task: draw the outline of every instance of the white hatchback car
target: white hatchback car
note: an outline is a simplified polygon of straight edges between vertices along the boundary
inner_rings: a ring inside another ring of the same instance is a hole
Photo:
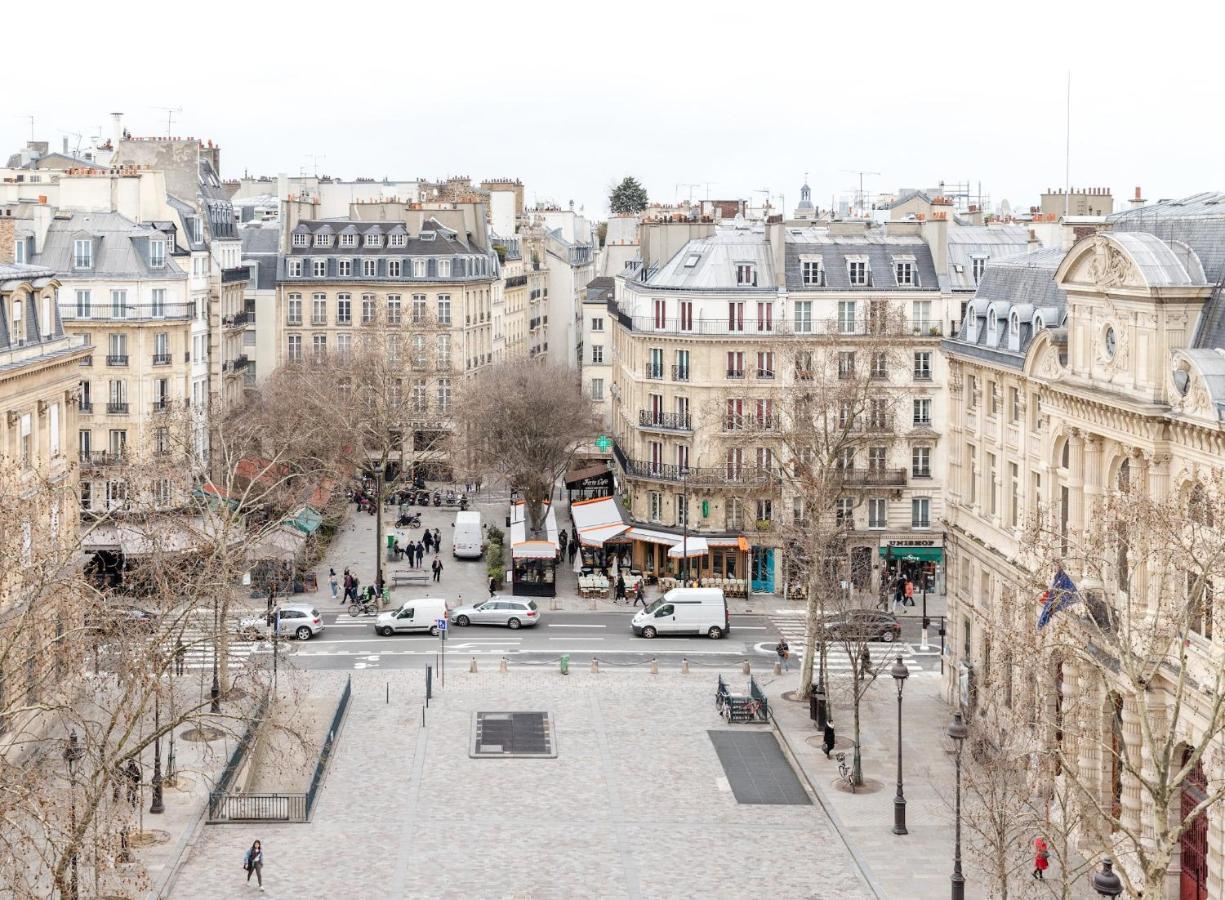
[[[536,603],[533,599],[495,596],[481,603],[463,606],[451,611],[450,621],[459,626],[466,626],[472,624],[505,626],[514,629],[538,624],[541,615]]]
[[[309,640],[323,631],[324,626],[318,610],[309,603],[286,603],[279,606],[279,634],[283,637],[291,636],[301,640]],[[238,629],[240,635],[249,639],[258,639],[270,635],[271,628],[264,614],[241,618]]]

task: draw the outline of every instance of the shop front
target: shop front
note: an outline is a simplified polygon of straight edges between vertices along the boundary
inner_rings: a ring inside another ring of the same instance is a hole
[[[512,505],[510,530],[512,565],[512,594],[519,596],[548,597],[556,596],[556,570],[559,552],[558,530],[555,513],[551,504],[547,505],[544,534],[529,536],[525,520],[525,504],[521,501]]]
[[[606,463],[597,463],[572,470],[567,473],[565,481],[570,504],[586,500],[612,497],[614,490],[614,481],[612,472]]]
[[[878,548],[880,563],[880,584],[883,591],[888,592],[902,576],[914,582],[917,590],[925,586],[929,591],[936,590],[944,568],[944,550],[941,538],[929,538],[900,537],[888,541]]]

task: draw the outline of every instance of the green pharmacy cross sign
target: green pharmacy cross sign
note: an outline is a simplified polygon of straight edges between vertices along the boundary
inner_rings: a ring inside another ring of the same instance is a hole
[[[600,452],[608,452],[611,446],[611,439],[606,435],[602,434],[597,437],[595,442],[596,446]]]

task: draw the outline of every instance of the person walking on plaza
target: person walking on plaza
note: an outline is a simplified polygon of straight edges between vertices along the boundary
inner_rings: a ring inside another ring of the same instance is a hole
[[[262,869],[264,862],[261,842],[256,840],[244,856],[243,868],[247,873],[247,882],[248,884],[253,873],[256,877],[260,892],[264,890],[262,883]]]
[[[776,646],[776,652],[780,659],[782,671],[789,671],[790,667],[789,658],[790,660],[790,651],[789,644],[784,636],[780,638]]]
[[[176,647],[174,653],[174,671],[176,675],[184,675],[186,649],[180,636],[176,642]]]
[[[138,805],[138,801],[142,775],[140,767],[134,758],[129,760],[124,771],[128,782],[127,787],[127,800],[130,806],[134,808]]]
[[[913,580],[908,577],[905,582],[904,589],[904,606],[910,607],[915,605],[914,596],[914,585]]]
[[[619,573],[617,577],[615,588],[615,598],[618,602],[626,600],[626,585],[623,576]]]
[[[496,595],[496,580],[494,576],[490,575],[488,579],[488,585],[489,595],[491,599]]]
[[[899,574],[895,584],[893,607],[893,612],[896,614],[898,610],[904,603],[906,579],[904,575]]]
[[[338,580],[334,568],[329,567],[329,583],[333,601],[338,600]]]
[[[572,541],[568,543],[568,560],[572,565],[578,552],[578,545],[577,541]]]
[[[441,538],[439,528],[434,528],[433,533],[434,552],[436,556],[440,553],[441,547]]]
[[[432,564],[433,582],[439,582],[443,566],[441,560],[436,557]]]
[[[425,552],[430,552],[432,548],[434,539],[430,529],[426,528],[423,538],[424,548]]]
[[[558,539],[560,554],[564,559],[567,552],[568,534],[564,529],[560,531]]]
[[[835,737],[834,724],[831,719],[827,719],[825,727],[823,731],[823,740],[822,747],[827,759],[831,758],[830,755],[835,746]]]
[[[1049,865],[1049,848],[1043,837],[1039,836],[1034,841],[1035,850],[1034,859],[1034,869],[1031,877],[1037,880],[1045,880],[1044,874]]]

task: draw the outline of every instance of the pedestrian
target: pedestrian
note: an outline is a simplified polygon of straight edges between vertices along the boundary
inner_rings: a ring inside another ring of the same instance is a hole
[[[578,545],[579,540],[576,527],[572,525],[571,532],[571,538],[569,543],[576,546]]]
[[[359,593],[361,589],[360,580],[356,575],[352,575],[352,589],[351,602],[354,603],[358,602],[359,597]]]
[[[256,877],[260,892],[264,890],[262,883],[262,869],[264,861],[261,842],[257,839],[245,854],[243,866],[247,874],[247,884],[253,873]]]
[[[790,657],[790,651],[789,644],[785,637],[781,636],[776,646],[776,652],[780,659],[782,671],[789,671],[790,667],[789,659]]]
[[[334,568],[329,567],[329,582],[333,601],[338,600],[338,580]]]
[[[640,601],[645,609],[646,608],[644,586],[642,580],[638,578],[632,590],[633,598],[632,606],[637,606]]]
[[[896,615],[900,607],[904,605],[906,577],[900,573],[895,583],[893,606],[893,611]]]
[[[915,606],[914,595],[914,582],[908,577],[905,582],[904,589],[904,606]]]
[[[618,602],[626,600],[626,586],[625,581],[622,575],[618,572],[615,589],[615,597]]]
[[[180,636],[176,642],[176,647],[174,653],[174,670],[176,675],[184,675],[186,649]]]
[[[560,553],[563,558],[567,554],[568,534],[564,529],[559,534],[558,540]]]
[[[568,546],[568,559],[571,564],[573,563],[578,552],[578,546],[577,542],[571,541]]]
[[[433,579],[434,582],[439,582],[443,566],[441,560],[436,557],[435,558],[432,565]]]
[[[1045,880],[1044,875],[1045,871],[1049,866],[1049,849],[1047,843],[1042,836],[1038,836],[1034,842],[1035,849],[1034,860],[1034,869],[1031,877],[1037,880]]]
[[[425,531],[423,539],[424,547],[425,551],[427,552],[431,551],[433,543],[433,535],[428,527]]]
[[[381,600],[383,596],[385,588],[385,582],[383,573],[379,571],[377,578],[375,596]]]
[[[422,542],[418,541],[416,548],[416,566],[419,568],[423,567],[424,563],[424,558],[426,554],[426,548]]]
[[[441,538],[439,528],[434,528],[433,532],[434,552],[436,556],[440,553],[441,547]]]
[[[133,757],[133,759],[129,759],[125,770],[125,774],[128,781],[127,790],[127,800],[130,806],[134,808],[138,805],[138,800],[142,777],[140,766]]]
[[[868,645],[866,643],[862,645],[860,657],[860,669],[858,674],[861,679],[866,678],[871,669],[871,657]]]
[[[494,576],[490,575],[488,578],[488,587],[489,593],[491,600],[496,594],[496,580]]]
[[[822,747],[828,760],[835,745],[835,735],[834,724],[831,719],[827,719],[823,733],[823,740]]]

